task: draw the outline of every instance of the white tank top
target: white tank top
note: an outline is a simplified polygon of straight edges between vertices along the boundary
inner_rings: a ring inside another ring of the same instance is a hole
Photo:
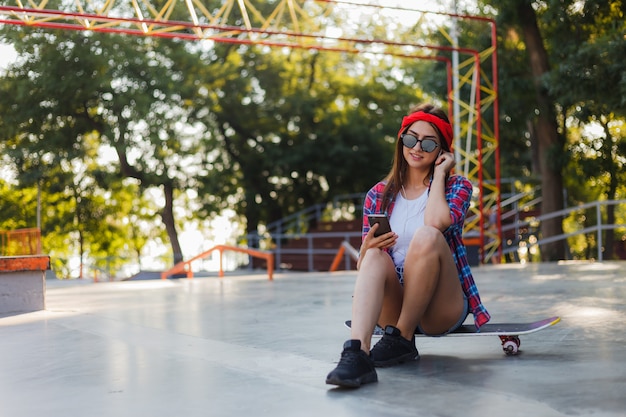
[[[429,191],[425,190],[421,196],[416,199],[410,200],[405,199],[400,192],[397,196],[390,219],[390,225],[392,230],[398,235],[398,239],[396,243],[391,249],[391,256],[396,266],[403,266],[409,244],[416,230],[420,227],[424,225],[424,214]]]

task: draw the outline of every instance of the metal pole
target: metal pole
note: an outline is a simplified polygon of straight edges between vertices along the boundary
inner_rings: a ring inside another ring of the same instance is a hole
[[[307,248],[308,268],[309,272],[312,272],[314,269],[314,261],[313,256],[314,258],[313,238],[311,234],[308,234],[307,243],[308,241]]]
[[[453,83],[453,126],[455,142],[454,145],[456,165],[460,164],[460,128],[460,113],[459,78],[459,62],[458,41],[457,19],[452,17],[451,34],[453,46],[452,57],[452,69],[453,75],[452,79]],[[452,13],[456,15],[457,13],[457,2],[454,0],[452,7]],[[457,171],[460,171],[460,167],[457,165]]]
[[[603,258],[602,249],[602,224],[600,204],[599,202],[596,202],[597,227],[597,242],[598,262],[602,262]]]
[[[37,183],[37,211],[36,215],[37,227],[40,231],[41,229],[41,184],[39,180]]]

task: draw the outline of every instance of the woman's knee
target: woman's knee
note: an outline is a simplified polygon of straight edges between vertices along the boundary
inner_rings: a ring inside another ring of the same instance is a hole
[[[380,277],[396,276],[394,265],[390,255],[386,252],[377,248],[371,248],[363,252],[359,270],[364,271],[369,275],[373,274]]]
[[[362,263],[381,263],[389,260],[385,258],[390,258],[389,254],[382,250],[378,248],[370,248],[360,255],[363,256]]]
[[[438,247],[438,244],[445,240],[440,230],[431,226],[423,226],[416,230],[413,236],[408,249],[412,255],[417,256],[428,252],[432,253],[434,249]]]

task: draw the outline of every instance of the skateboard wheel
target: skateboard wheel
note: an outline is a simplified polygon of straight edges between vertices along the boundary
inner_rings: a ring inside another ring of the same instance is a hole
[[[521,344],[520,337],[512,336],[510,337],[501,337],[502,344],[502,348],[504,352],[507,356],[511,356],[519,354],[519,347]]]
[[[506,355],[513,355],[517,354],[518,350],[518,348],[516,344],[512,341],[507,341],[502,345],[503,351],[504,351]]]

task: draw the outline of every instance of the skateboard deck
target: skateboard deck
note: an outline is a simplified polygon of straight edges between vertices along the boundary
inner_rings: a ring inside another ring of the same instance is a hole
[[[504,353],[510,356],[518,354],[521,343],[519,336],[536,332],[557,324],[560,320],[560,317],[552,317],[543,320],[527,323],[489,323],[482,326],[478,332],[474,325],[470,324],[463,325],[453,332],[446,335],[438,336],[431,336],[425,335],[416,329],[415,337],[459,337],[482,336],[499,336]],[[381,337],[384,333],[384,329],[377,325],[374,330],[373,337]],[[345,322],[346,327],[350,328],[351,324],[351,319]]]

